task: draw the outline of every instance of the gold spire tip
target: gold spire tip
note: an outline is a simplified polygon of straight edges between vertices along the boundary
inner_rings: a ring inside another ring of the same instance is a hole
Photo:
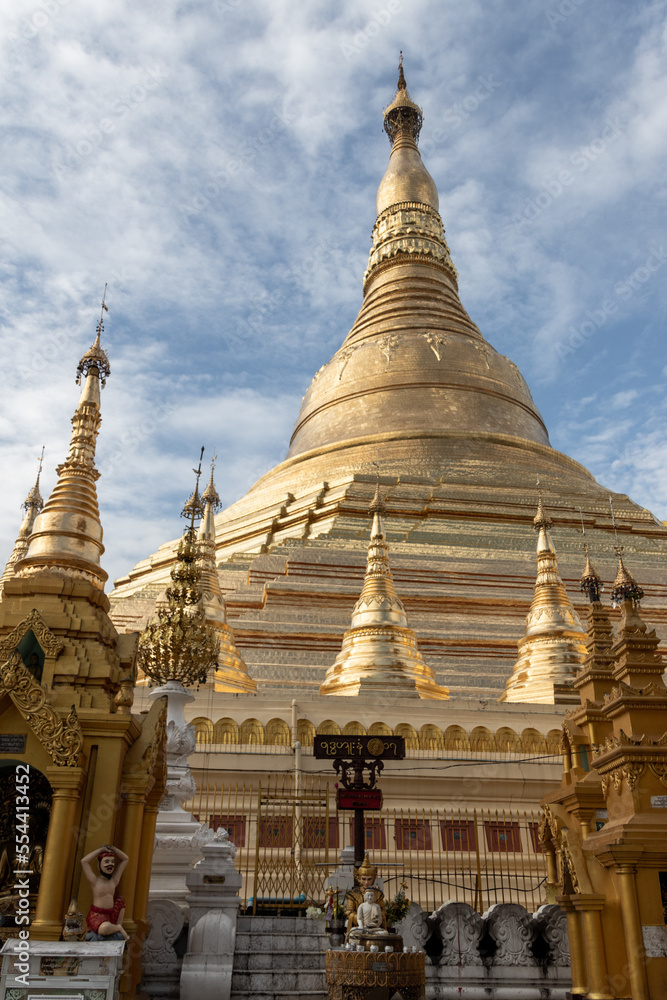
[[[204,514],[204,504],[199,493],[199,482],[202,472],[201,464],[204,452],[204,446],[202,446],[200,453],[198,467],[192,470],[195,474],[196,478],[195,489],[186,503],[181,513],[181,516],[190,520],[189,531],[194,528],[195,519],[200,519]]]
[[[214,482],[214,473],[215,463],[217,459],[217,455],[214,455],[211,462],[211,467],[210,478],[207,486],[203,493],[201,498],[204,503],[210,503],[213,509],[217,510],[222,506],[221,501]]]
[[[101,335],[104,329],[103,322],[104,311],[109,312],[105,302],[107,286],[106,282],[101,307],[101,316],[96,329],[96,335],[93,345],[82,357],[77,367],[76,384],[80,384],[82,378],[87,378],[89,372],[98,376],[102,387],[104,387],[111,370],[108,356],[106,352],[101,346]]]
[[[406,134],[412,137],[415,143],[417,143],[423,122],[422,109],[412,101],[408,92],[403,67],[403,54],[401,49],[399,64],[399,74],[396,94],[390,105],[383,110],[384,120],[384,128],[392,145],[400,134]]]
[[[538,493],[538,500],[537,511],[533,521],[534,530],[538,531],[543,530],[547,530],[553,526],[553,521],[546,513],[544,509],[542,498],[539,475],[538,473],[536,482]]]

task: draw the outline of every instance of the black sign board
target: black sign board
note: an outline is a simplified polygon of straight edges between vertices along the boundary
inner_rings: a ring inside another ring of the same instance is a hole
[[[26,741],[26,734],[0,734],[0,753],[25,753]]]
[[[368,735],[364,736],[326,735],[315,735],[314,740],[314,758],[319,759],[365,759],[400,760],[405,758],[405,739],[400,736],[386,736]]]

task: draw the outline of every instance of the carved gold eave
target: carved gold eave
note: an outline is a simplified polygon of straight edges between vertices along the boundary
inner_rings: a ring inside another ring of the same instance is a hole
[[[29,631],[33,632],[46,655],[55,658],[64,649],[64,642],[50,630],[36,609],[32,609],[28,616],[24,619],[10,632],[0,640],[0,657],[10,657],[18,645]]]
[[[165,767],[164,762],[166,738],[167,697],[155,698],[149,711],[143,719],[141,733],[127,752],[123,769],[123,784],[130,782],[141,776],[151,777],[150,785],[162,781],[164,777]]]
[[[74,706],[64,721],[50,703],[46,688],[42,687],[24,665],[19,653],[13,653],[0,669],[0,699],[5,693],[9,695],[19,711],[56,765],[71,767],[78,766],[83,744],[83,735]]]
[[[640,778],[647,770],[657,777],[661,783],[667,787],[667,731],[655,742],[644,735],[636,738],[629,737],[621,730],[618,736],[608,736],[604,745],[595,749],[592,764],[601,776],[603,790],[606,795],[610,781],[619,793],[624,780],[631,792]]]

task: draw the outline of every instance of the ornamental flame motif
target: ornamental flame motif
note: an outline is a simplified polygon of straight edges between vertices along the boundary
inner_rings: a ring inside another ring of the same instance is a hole
[[[212,628],[206,623],[201,591],[199,587],[200,571],[198,566],[199,552],[195,528],[192,523],[181,540],[178,550],[178,560],[171,572],[172,585],[166,591],[166,604],[159,608],[155,618],[149,622],[138,643],[137,665],[148,676],[161,685],[175,680],[186,686],[205,682],[208,671],[215,668],[219,650],[219,643]]]

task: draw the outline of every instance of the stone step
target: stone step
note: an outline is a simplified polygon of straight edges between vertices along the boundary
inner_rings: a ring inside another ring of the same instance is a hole
[[[232,1000],[244,994],[257,998],[266,994],[272,998],[276,995],[282,997],[293,994],[303,997],[325,992],[326,984],[324,971],[305,971],[293,968],[277,971],[249,971],[245,972],[234,970],[232,974],[231,993]]]
[[[252,971],[265,970],[269,971],[290,970],[325,970],[325,951],[313,951],[297,952],[293,951],[269,950],[258,951],[257,949],[240,951],[237,947],[234,954],[233,971]]]
[[[328,945],[328,940],[325,934],[319,937],[284,934],[269,934],[265,935],[251,934],[236,934],[236,951],[257,951],[259,947],[265,952],[290,951],[296,953],[325,951]]]

